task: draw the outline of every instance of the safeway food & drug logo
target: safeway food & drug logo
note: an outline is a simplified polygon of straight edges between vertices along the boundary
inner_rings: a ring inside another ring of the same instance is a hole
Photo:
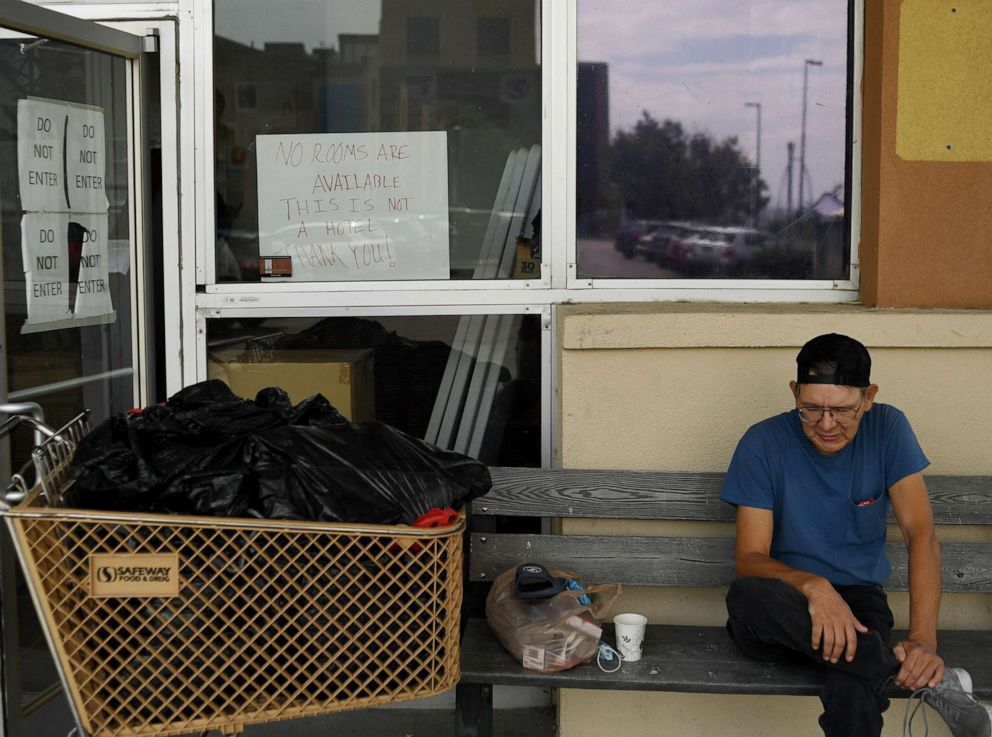
[[[102,566],[97,568],[97,580],[103,583],[124,582],[164,582],[169,581],[174,572],[173,568],[168,566],[156,567],[134,567],[120,566],[116,567]]]
[[[176,553],[166,554],[90,554],[90,575],[89,588],[91,597],[164,597],[177,596],[179,591],[179,559]]]

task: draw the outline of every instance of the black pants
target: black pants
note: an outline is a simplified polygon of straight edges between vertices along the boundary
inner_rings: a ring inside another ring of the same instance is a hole
[[[811,648],[812,627],[806,597],[781,580],[745,577],[735,580],[727,593],[728,633],[746,656],[763,661],[794,660],[798,655],[809,659],[825,668],[825,684],[820,696],[824,711],[819,720],[826,737],[879,737],[883,726],[882,715],[890,703],[882,695],[882,688],[901,666],[887,645],[894,619],[883,590],[874,586],[837,586],[837,591],[848,604],[855,617],[870,630],[865,634],[859,633],[855,658],[848,663],[842,654],[837,663],[823,661],[822,650],[816,651]]]

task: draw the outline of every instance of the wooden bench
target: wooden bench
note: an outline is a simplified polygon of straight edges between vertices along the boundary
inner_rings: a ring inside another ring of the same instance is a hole
[[[548,470],[495,468],[493,491],[472,503],[468,567],[470,582],[491,582],[499,573],[529,561],[576,570],[585,584],[605,582],[658,587],[726,587],[733,579],[734,530],[728,525],[726,537],[659,537],[535,534],[504,534],[496,531],[494,516],[734,522],[734,509],[718,500],[724,474],[611,471]],[[525,669],[505,651],[482,618],[467,618],[462,641],[461,680],[456,693],[456,732],[463,737],[492,736],[492,686],[496,684],[564,688],[782,695],[817,695],[822,681],[820,671],[813,666],[756,663],[741,656],[722,627],[649,624],[642,659],[608,675],[592,663],[554,674]],[[992,477],[928,476],[927,480],[937,525],[992,525]],[[992,544],[983,542],[942,543],[944,592],[992,592]],[[973,675],[976,698],[992,697],[992,632],[981,630],[940,631],[939,652],[948,664],[963,667]],[[889,556],[894,568],[886,590],[907,591],[907,554],[901,539],[889,540]],[[603,638],[613,645],[612,625],[607,624]]]

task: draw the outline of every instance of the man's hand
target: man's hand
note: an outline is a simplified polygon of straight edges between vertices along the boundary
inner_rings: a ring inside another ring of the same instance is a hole
[[[936,633],[941,592],[941,561],[939,544],[934,528],[933,517],[925,482],[921,473],[914,473],[891,485],[889,492],[893,510],[908,549],[910,606],[909,611],[909,637],[895,646],[892,651],[902,665],[894,681],[901,687],[915,690],[927,685],[933,687],[941,680],[944,670],[942,659],[936,655]]]
[[[817,650],[822,647],[823,659],[836,664],[843,653],[848,663],[854,659],[857,647],[857,633],[867,633],[868,629],[853,614],[849,606],[829,582],[822,578],[818,578],[807,586],[804,592],[808,601],[808,609],[812,623],[812,649]]]
[[[893,653],[901,664],[901,668],[895,678],[896,685],[909,690],[915,690],[926,686],[933,687],[942,679],[944,668],[943,660],[937,655],[934,647],[927,643],[919,640],[903,640],[894,646]]]

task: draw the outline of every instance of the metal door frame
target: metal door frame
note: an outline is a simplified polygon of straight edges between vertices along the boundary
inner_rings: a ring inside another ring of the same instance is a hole
[[[142,177],[146,177],[143,159],[143,128],[141,119],[140,62],[142,53],[154,50],[143,37],[105,26],[20,0],[4,0],[0,15],[0,25],[11,30],[69,43],[83,48],[119,57],[127,60],[127,96],[129,153],[131,157],[129,177],[129,216],[132,260],[131,275],[132,357],[135,396],[143,400],[149,391],[145,379],[148,362],[146,336],[137,334],[144,329],[142,313],[145,298],[139,297],[138,288],[144,289],[143,260],[144,236],[143,227]],[[16,561],[6,527],[0,530],[0,671],[0,737],[17,737],[21,731],[21,678],[17,634]],[[6,365],[0,366],[1,389],[6,393]],[[5,489],[8,477],[0,480],[0,490]],[[51,697],[47,692],[42,698]],[[22,710],[28,711],[34,704]]]

